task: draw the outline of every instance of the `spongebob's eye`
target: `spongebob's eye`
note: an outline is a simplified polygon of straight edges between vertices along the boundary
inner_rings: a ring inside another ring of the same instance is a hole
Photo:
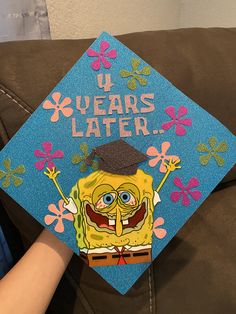
[[[103,202],[108,205],[109,205],[113,202],[114,198],[112,194],[110,193],[109,193],[103,196]]]
[[[126,191],[122,191],[119,193],[120,199],[121,199],[123,203],[131,205],[135,205],[136,204],[136,200],[132,194],[130,192]]]
[[[116,194],[114,193],[108,193],[104,195],[99,199],[99,200],[96,205],[97,208],[104,208],[112,204],[116,196]]]

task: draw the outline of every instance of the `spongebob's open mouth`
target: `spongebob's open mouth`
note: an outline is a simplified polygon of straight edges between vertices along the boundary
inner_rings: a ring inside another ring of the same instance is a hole
[[[100,228],[104,228],[113,232],[115,232],[116,219],[109,219],[109,218],[105,216],[95,212],[92,208],[88,202],[85,207],[87,215],[92,223],[97,225],[96,226]],[[146,215],[147,210],[146,209],[146,203],[148,203],[144,201],[140,207],[135,213],[135,214],[127,219],[123,220],[121,220],[124,232],[126,230],[124,229],[132,228],[132,229],[139,225],[144,219]]]

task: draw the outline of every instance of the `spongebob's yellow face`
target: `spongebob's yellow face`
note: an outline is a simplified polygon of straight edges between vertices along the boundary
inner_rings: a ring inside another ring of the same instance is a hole
[[[136,174],[127,176],[108,173],[100,170],[93,173],[87,177],[83,178],[78,181],[78,194],[81,204],[81,212],[83,219],[83,231],[87,248],[107,247],[128,245],[135,246],[151,244],[152,236],[153,210],[153,200],[152,177],[144,173],[142,170],[138,169]]]

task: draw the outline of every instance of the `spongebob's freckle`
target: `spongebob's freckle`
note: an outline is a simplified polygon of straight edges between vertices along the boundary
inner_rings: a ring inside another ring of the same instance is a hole
[[[78,224],[78,228],[82,227],[81,226],[81,218],[82,218],[80,214],[79,214],[77,218],[78,219],[77,224]]]
[[[91,238],[95,240],[102,240],[103,238],[103,236],[95,234],[91,234]]]
[[[74,198],[77,199],[78,195],[77,190],[75,190],[74,193]]]
[[[97,178],[93,179],[95,180],[89,181],[86,183],[84,185],[85,188],[89,188],[95,185],[97,181]]]

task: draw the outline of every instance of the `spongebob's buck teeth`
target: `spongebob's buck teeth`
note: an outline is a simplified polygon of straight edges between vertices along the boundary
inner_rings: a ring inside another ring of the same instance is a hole
[[[114,219],[109,219],[109,226],[112,226],[116,224],[116,220]],[[128,219],[124,220],[122,220],[122,224],[124,225],[128,225],[129,221],[128,223]]]
[[[113,219],[109,219],[109,226],[115,225],[115,220]]]

